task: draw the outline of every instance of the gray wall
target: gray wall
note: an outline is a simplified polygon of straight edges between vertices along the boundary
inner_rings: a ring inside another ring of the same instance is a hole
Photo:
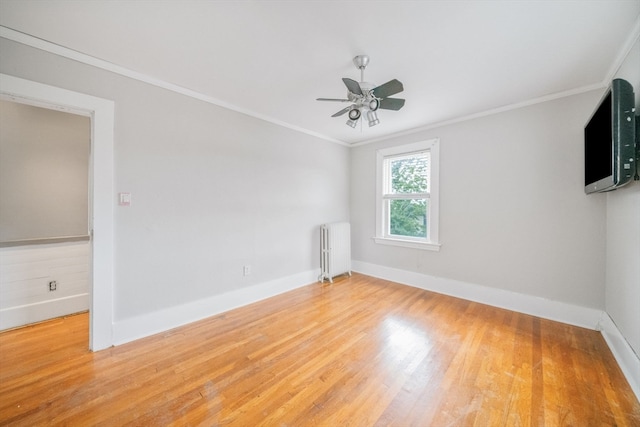
[[[634,182],[607,194],[607,263],[606,286],[606,310],[620,331],[640,358],[640,182]],[[634,86],[636,105],[636,115],[640,113],[640,40],[636,40],[634,45],[616,76],[627,80]]]
[[[635,182],[610,193],[585,195],[583,189],[583,127],[603,94],[603,90],[590,92],[456,124],[357,148],[352,151],[351,178],[351,215],[353,226],[353,256],[355,260],[512,291],[606,311],[635,352],[640,355],[640,201],[640,182]],[[375,231],[375,150],[382,147],[435,138],[441,139],[441,165],[440,232],[442,248],[438,253],[376,245],[371,239]],[[636,41],[615,76],[632,82],[636,95],[636,111],[640,111],[640,41]]]
[[[88,175],[91,128],[90,118],[8,101],[0,101],[0,242],[84,235],[88,235]]]
[[[348,148],[271,124],[254,118],[0,38],[0,49],[3,54],[0,69],[3,73],[115,101],[115,192],[131,192],[131,207],[118,207],[114,193],[115,225],[115,271],[114,312],[116,322],[299,273],[319,269],[319,224],[349,219]],[[242,265],[252,265],[252,275],[242,276]]]
[[[585,195],[583,180],[583,127],[601,93],[596,91],[521,108],[356,148],[352,151],[351,174],[351,218],[353,225],[353,260],[520,293],[591,308],[604,309],[606,206],[606,194]],[[440,138],[440,229],[441,251],[435,252],[378,245],[371,238],[375,232],[375,152],[378,148],[432,138]]]

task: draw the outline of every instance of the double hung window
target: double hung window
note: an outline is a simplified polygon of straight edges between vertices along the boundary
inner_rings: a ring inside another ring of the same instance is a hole
[[[377,155],[377,226],[376,239],[377,243],[411,247],[430,250],[438,250],[438,164],[439,158],[438,139],[378,150]]]

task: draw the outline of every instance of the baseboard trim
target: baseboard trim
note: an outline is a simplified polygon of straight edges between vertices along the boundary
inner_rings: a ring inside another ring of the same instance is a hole
[[[434,292],[577,326],[601,331],[607,343],[636,396],[640,399],[640,361],[608,315],[603,311],[550,300],[470,283],[443,278],[352,260],[352,271],[367,275]],[[314,283],[318,275],[318,270],[313,270],[266,282],[179,306],[115,322],[113,329],[115,346],[159,333],[234,309]]]
[[[0,310],[0,330],[4,330],[59,317],[78,312],[85,311],[89,309],[90,298],[88,293],[84,293],[66,297],[11,307]]]
[[[543,298],[455,280],[431,276],[419,273],[382,266],[359,261],[352,261],[352,267],[353,271],[418,288],[476,302],[556,321],[586,328],[596,330],[603,311],[555,301]]]
[[[353,271],[418,288],[514,311],[585,328],[600,331],[635,395],[640,401],[640,360],[608,314],[604,311],[550,300],[542,298],[449,279],[442,278],[358,261],[352,261],[352,267]]]
[[[640,357],[634,352],[632,348],[618,329],[615,323],[607,313],[603,313],[599,328],[607,344],[614,356],[624,375],[639,401],[640,401]]]
[[[113,340],[115,346],[159,333],[197,321],[256,302],[299,288],[315,282],[320,270],[313,270],[265,282],[178,306],[114,322],[113,329]]]

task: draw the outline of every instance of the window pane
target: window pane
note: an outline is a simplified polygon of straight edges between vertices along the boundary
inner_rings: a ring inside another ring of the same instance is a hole
[[[423,238],[427,238],[427,199],[401,199],[399,200],[390,200],[389,212],[390,214],[390,234],[400,236]]]
[[[389,159],[389,165],[391,184],[391,194],[416,193],[424,193],[429,192],[427,176],[428,178],[429,157],[429,153],[419,153],[413,155]]]

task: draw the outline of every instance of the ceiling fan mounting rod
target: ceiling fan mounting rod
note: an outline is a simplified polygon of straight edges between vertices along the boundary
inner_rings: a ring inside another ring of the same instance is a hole
[[[364,70],[368,64],[369,62],[369,56],[367,55],[359,55],[355,57],[354,56],[353,61],[354,65],[360,70],[361,74],[360,82],[364,82]]]

